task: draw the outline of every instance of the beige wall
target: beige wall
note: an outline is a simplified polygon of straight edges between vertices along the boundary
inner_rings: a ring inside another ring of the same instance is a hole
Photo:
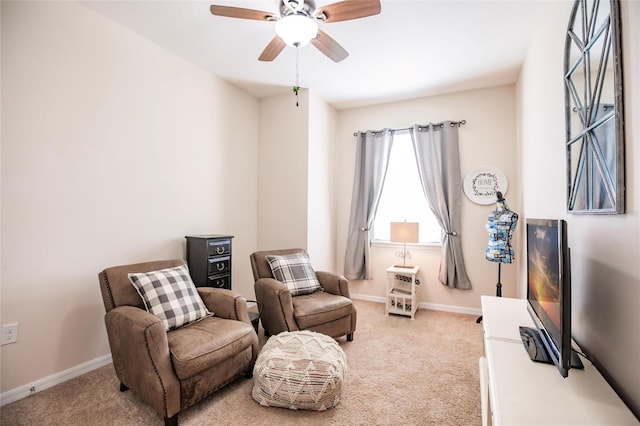
[[[336,231],[334,168],[335,168],[333,139],[336,131],[337,111],[320,98],[310,91],[309,101],[310,105],[309,111],[308,162],[308,195],[308,225],[307,230],[308,240],[307,249],[311,257],[315,269],[326,271],[335,271],[335,251]]]
[[[515,111],[515,87],[509,85],[378,105],[374,106],[341,111],[338,120],[338,132],[335,140],[336,161],[337,221],[337,254],[338,271],[343,271],[345,248],[353,181],[355,158],[355,140],[353,133],[358,130],[379,129],[384,127],[403,128],[418,124],[448,120],[466,120],[467,124],[459,129],[462,175],[481,165],[496,167],[504,171],[509,181],[509,190],[504,194],[510,205],[517,206],[521,195],[517,189]],[[474,289],[468,291],[454,290],[440,284],[437,278],[440,258],[440,249],[412,249],[413,261],[421,266],[420,277],[423,283],[419,297],[420,302],[429,306],[441,307],[445,305],[464,311],[476,312],[480,306],[480,294],[495,294],[495,285],[497,281],[497,264],[485,260],[485,250],[488,239],[485,227],[487,217],[494,205],[477,205],[463,195],[462,210],[462,237],[466,267]],[[352,282],[352,292],[361,297],[377,299],[383,297],[386,277],[385,271],[387,267],[398,261],[394,254],[400,247],[377,247],[372,248],[373,280]],[[516,291],[515,278],[516,264],[502,266],[503,296],[514,296]],[[518,252],[516,262],[520,262]]]
[[[638,360],[640,356],[640,270],[638,265],[640,249],[640,175],[637,168],[640,163],[640,31],[640,2],[624,0],[621,4],[623,37],[623,60],[625,116],[626,188],[627,213],[622,215],[571,215],[566,213],[564,125],[563,64],[564,35],[571,6],[569,2],[549,2],[548,23],[537,36],[528,53],[517,87],[518,96],[521,184],[524,189],[521,209],[524,217],[539,217],[562,218],[567,221],[572,268],[572,319],[573,337],[594,360],[604,374],[636,414],[640,417],[640,405]],[[519,274],[519,294],[524,296],[526,281],[524,267],[521,263]]]
[[[301,90],[300,95],[299,106],[296,108],[296,98],[291,94],[275,96],[260,100],[259,135],[258,191],[258,249],[263,250],[299,247],[307,248],[308,147],[309,115],[308,90]]]
[[[304,248],[309,252],[315,270],[334,270],[335,230],[332,161],[333,155],[331,142],[335,129],[337,112],[323,100],[305,88],[300,93],[299,105],[296,107],[296,98],[291,94],[274,96],[260,100],[260,120],[258,190],[258,249]]]
[[[104,266],[184,256],[184,235],[195,233],[230,233],[234,235],[234,289],[252,295],[252,277],[247,259],[257,240],[257,153],[259,104],[256,99],[74,2],[2,2],[2,272],[1,323],[19,322],[19,342],[1,347],[2,392],[109,354],[103,320],[104,312],[96,275]]]

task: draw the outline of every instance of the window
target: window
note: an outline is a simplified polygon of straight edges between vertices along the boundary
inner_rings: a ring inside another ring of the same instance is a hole
[[[419,241],[423,244],[441,243],[441,229],[435,217],[428,206],[419,177],[414,150],[409,132],[395,132],[394,139],[386,177],[373,227],[373,240],[384,241],[390,241],[390,222],[419,222]]]

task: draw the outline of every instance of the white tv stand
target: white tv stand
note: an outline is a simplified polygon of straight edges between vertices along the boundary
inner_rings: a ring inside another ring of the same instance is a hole
[[[563,378],[555,366],[531,361],[522,343],[519,332],[519,326],[535,327],[527,309],[527,302],[522,299],[514,299],[489,296],[481,296],[483,320],[485,360],[480,359],[481,396],[488,396],[488,402],[483,397],[483,423],[497,425],[639,425],[640,423],[600,374],[590,361],[583,358],[584,370],[570,369],[568,378]]]

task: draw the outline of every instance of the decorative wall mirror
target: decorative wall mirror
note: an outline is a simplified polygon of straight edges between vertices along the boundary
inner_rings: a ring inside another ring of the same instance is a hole
[[[622,79],[622,56],[619,0],[576,0],[571,11],[566,38],[564,64],[567,167],[567,207],[569,213],[596,214],[622,214],[625,210],[623,100]]]

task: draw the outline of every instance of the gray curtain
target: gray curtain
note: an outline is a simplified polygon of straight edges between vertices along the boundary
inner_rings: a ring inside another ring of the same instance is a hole
[[[439,281],[450,288],[465,289],[471,289],[471,283],[466,272],[463,256],[460,236],[461,232],[461,213],[462,187],[459,156],[458,133],[458,126],[447,120],[441,124],[421,126],[415,125],[411,134],[419,173],[423,189],[428,203],[444,232],[442,244],[442,254],[439,272]]]
[[[393,138],[393,131],[388,128],[382,131],[376,132],[357,133],[356,161],[350,217],[344,265],[344,274],[347,279],[370,279],[370,270],[369,266],[371,229],[381,194],[384,181],[386,175]]]

